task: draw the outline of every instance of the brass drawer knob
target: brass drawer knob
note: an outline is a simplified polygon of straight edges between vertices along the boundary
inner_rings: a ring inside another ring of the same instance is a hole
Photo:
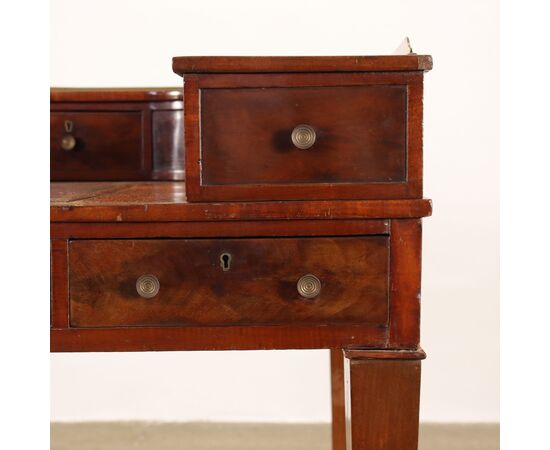
[[[157,277],[153,275],[141,275],[136,282],[136,288],[137,292],[141,297],[146,298],[151,298],[155,297],[158,293],[160,288],[160,283]]]
[[[61,148],[66,151],[70,151],[74,149],[76,145],[76,139],[71,135],[64,135],[61,140]]]
[[[320,294],[321,290],[321,283],[319,279],[315,276],[311,274],[308,274],[301,277],[298,282],[297,287],[298,292],[302,297],[307,298],[315,298]]]
[[[293,130],[291,136],[292,141],[295,146],[300,149],[307,149],[313,146],[315,142],[316,138],[316,134],[314,129],[310,125],[302,124],[296,126]]]

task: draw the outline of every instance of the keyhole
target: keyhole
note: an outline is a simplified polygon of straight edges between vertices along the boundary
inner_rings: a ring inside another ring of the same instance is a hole
[[[222,253],[220,256],[220,264],[222,268],[223,271],[229,271],[230,267],[231,259],[231,255],[228,253]]]

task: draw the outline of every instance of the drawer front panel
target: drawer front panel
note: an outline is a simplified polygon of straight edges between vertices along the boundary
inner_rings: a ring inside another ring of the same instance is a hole
[[[201,140],[202,184],[207,185],[245,185],[254,184],[269,185],[292,184],[402,182],[407,178],[407,86],[382,86],[317,87],[222,89],[201,89]],[[309,125],[315,135],[313,144],[307,149],[300,148],[293,143],[292,134],[296,126]]]
[[[364,324],[386,326],[388,319],[388,236],[368,236],[363,237],[315,238],[182,239],[172,240],[84,240],[71,242],[69,254],[70,322],[71,327],[243,325],[279,325]],[[145,275],[153,275],[142,283],[135,283]],[[158,292],[155,296],[155,279],[158,280]],[[142,297],[138,293],[137,288],[142,289]]]
[[[137,179],[147,178],[151,165],[145,156],[144,131],[142,115],[142,111],[96,111],[85,112],[69,111],[51,112],[50,121],[50,141],[51,177],[55,180],[100,180]],[[67,137],[75,139],[64,142]]]

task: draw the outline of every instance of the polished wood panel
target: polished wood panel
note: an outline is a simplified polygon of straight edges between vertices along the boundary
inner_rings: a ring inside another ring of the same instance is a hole
[[[50,89],[50,101],[53,103],[61,102],[65,103],[94,102],[147,102],[182,101],[182,90],[178,87],[163,88],[143,87],[129,88],[125,87],[121,88],[96,88],[84,87],[72,88],[54,87]]]
[[[209,185],[341,183],[406,182],[407,137],[406,132],[407,95],[406,86],[350,86],[338,87],[216,89],[201,89],[201,149],[202,185]],[[299,124],[309,124],[315,131],[317,140],[309,150],[298,149],[292,142],[290,133]]]
[[[428,55],[414,55],[365,56],[232,56],[182,56],[173,58],[172,67],[174,72],[180,75],[192,73],[251,73],[300,72],[348,72],[371,71],[408,71],[413,70],[426,71],[432,69],[432,57]]]
[[[350,450],[418,450],[418,426],[421,361],[413,359],[399,359],[391,354],[379,359],[355,359],[352,351],[345,354],[349,358],[346,384],[349,391],[346,411],[350,425],[347,436]]]
[[[202,221],[209,222],[220,221],[275,220],[307,220],[405,218],[417,218],[431,215],[431,201],[426,199],[394,200],[311,201],[263,202],[188,203],[186,199],[185,184],[177,182],[140,183],[51,183],[51,206],[50,210],[52,222],[173,222]]]
[[[309,324],[367,324],[385,326],[388,318],[388,238],[383,236],[369,237],[321,238],[151,240],[116,240],[72,241],[70,245],[70,311],[72,327],[152,326],[196,325]],[[305,274],[313,274],[321,280],[321,293],[311,300],[301,297],[296,288],[297,281]],[[153,274],[160,282],[160,292],[152,299],[141,298],[136,291],[136,280],[144,274]],[[222,254],[230,255],[229,266],[224,270],[220,259]]]
[[[346,450],[346,426],[345,403],[344,376],[344,355],[342,349],[331,349],[330,353],[331,369],[331,389],[332,411],[332,450]]]
[[[50,91],[51,145],[51,180],[98,181],[113,180],[184,180],[183,108],[182,90],[175,88],[114,88],[104,89],[82,88],[54,88]],[[71,152],[61,149],[61,138],[68,134],[77,139],[77,145]],[[69,134],[65,128],[65,120],[73,120],[73,130]],[[123,122],[123,118],[135,118],[132,128]]]
[[[160,180],[183,180],[184,176],[185,158],[184,153],[183,110],[154,110],[152,114],[153,168],[153,178]]]
[[[420,72],[392,73],[271,74],[186,75],[184,87],[184,112],[186,152],[186,187],[188,201],[258,201],[281,200],[422,198],[422,104],[423,78]],[[308,150],[294,149],[290,141],[291,130],[301,122],[312,125],[319,134],[318,143]],[[345,92],[359,92],[350,98]]]
[[[151,222],[87,223],[83,226],[77,223],[55,222],[51,224],[51,237],[61,239],[78,238],[82,239],[113,238],[186,238],[249,237],[335,236],[351,236],[377,234],[389,234],[390,226],[388,220],[287,220],[283,221],[248,221],[216,222]]]
[[[420,312],[421,266],[421,221],[417,219],[409,220],[391,220],[390,265],[391,278],[390,291],[390,309],[391,313],[389,338],[390,346],[394,348],[416,348],[420,341]]]
[[[130,327],[108,328],[74,328],[52,329],[50,335],[50,347],[52,352],[109,352],[209,350],[263,350],[286,349],[325,349],[358,345],[365,342],[374,347],[384,347],[386,340],[386,332],[384,328],[366,325],[348,325],[316,326],[283,325],[277,326],[213,327],[204,326],[198,327]]]
[[[50,131],[50,161],[52,178],[59,180],[91,180],[141,179],[146,178],[151,168],[151,163],[148,159],[147,144],[144,140],[145,119],[142,113],[138,111],[127,112],[117,111],[88,112],[68,111],[51,112]],[[62,136],[71,135],[76,139],[76,146],[70,151],[64,150],[61,146]],[[65,121],[71,121],[73,130],[69,133],[65,128]]]

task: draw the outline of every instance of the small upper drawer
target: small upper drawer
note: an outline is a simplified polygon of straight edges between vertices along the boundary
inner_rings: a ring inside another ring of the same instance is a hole
[[[305,325],[356,324],[387,326],[389,285],[389,236],[357,236],[353,237],[298,238],[188,239],[162,240],[78,240],[70,242],[69,259],[70,321],[71,327],[159,326]]]
[[[51,174],[53,180],[99,180],[142,179],[148,176],[151,164],[147,161],[143,133],[143,117],[141,111],[68,111],[51,111],[50,126],[50,140]]]
[[[173,69],[184,77],[184,116],[186,141],[186,192],[189,201],[253,201],[422,198],[422,114],[423,72],[431,67],[431,58],[412,55],[391,57],[317,57],[224,58],[180,57],[173,60]]]
[[[404,183],[407,176],[407,86],[372,86],[219,89],[203,89],[201,93],[201,175],[203,185],[259,185],[272,186],[295,184]]]

